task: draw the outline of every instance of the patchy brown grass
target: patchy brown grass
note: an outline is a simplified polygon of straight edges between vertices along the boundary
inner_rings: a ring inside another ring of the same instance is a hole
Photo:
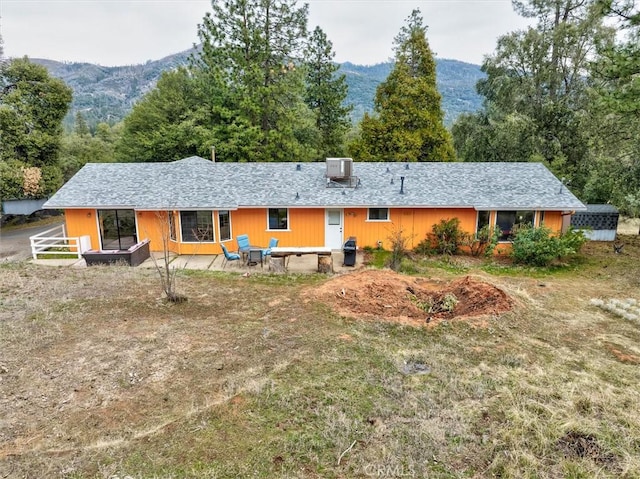
[[[415,285],[437,284],[428,293],[475,281],[503,292],[512,309],[484,314],[481,327],[464,320],[440,321],[428,328],[386,319],[374,310],[363,319],[335,311],[337,284],[365,288],[379,273],[374,271],[339,277],[307,276],[232,275],[193,272],[178,275],[178,291],[189,296],[189,302],[172,306],[162,301],[155,272],[119,267],[60,269],[21,264],[0,266],[0,478],[55,477],[82,478],[149,477],[199,478],[204,477],[640,477],[640,389],[638,379],[640,325],[589,305],[590,298],[639,298],[640,243],[628,236],[623,255],[615,255],[609,244],[591,243],[578,263],[563,269],[493,275],[476,268],[460,274],[431,267],[418,277],[399,277],[415,291],[376,290],[385,305],[411,294],[422,299]]]

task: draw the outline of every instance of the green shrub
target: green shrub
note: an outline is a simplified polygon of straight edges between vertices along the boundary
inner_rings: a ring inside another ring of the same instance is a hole
[[[570,230],[562,236],[554,236],[549,228],[543,227],[534,228],[530,227],[519,227],[514,232],[511,255],[514,261],[518,263],[535,266],[546,266],[556,259],[577,254],[586,240],[582,232],[575,230]]]
[[[560,239],[562,244],[565,251],[562,256],[577,254],[588,240],[584,235],[583,231],[571,228],[560,237]]]
[[[433,245],[433,240],[430,234],[427,234],[426,238],[421,241],[417,244],[413,250],[416,253],[421,255],[430,256],[436,254],[436,250]]]
[[[468,235],[469,239],[469,248],[472,256],[480,256],[481,254],[489,258],[493,253],[498,243],[501,232],[497,226],[492,226],[487,224],[480,229],[475,236],[473,235]]]
[[[465,234],[460,228],[460,220],[456,217],[446,220],[442,220],[438,223],[433,225],[431,237],[435,245],[435,249],[437,253],[453,255],[457,253],[460,247],[464,242]]]
[[[388,262],[388,266],[395,271],[399,271],[403,260],[407,254],[407,242],[410,240],[404,234],[404,230],[401,228],[397,228],[394,226],[388,239],[391,244],[391,253]]]

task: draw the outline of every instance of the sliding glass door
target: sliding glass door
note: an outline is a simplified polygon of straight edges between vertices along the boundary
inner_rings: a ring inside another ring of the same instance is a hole
[[[101,249],[106,250],[125,250],[137,243],[136,227],[134,210],[123,209],[119,210],[98,210],[98,216],[101,239]]]

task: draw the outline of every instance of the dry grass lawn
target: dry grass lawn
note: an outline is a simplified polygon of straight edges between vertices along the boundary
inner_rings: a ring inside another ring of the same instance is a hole
[[[615,255],[610,244],[589,243],[578,260],[564,267],[536,270],[455,259],[446,263],[430,260],[415,265],[418,276],[446,282],[469,275],[503,290],[514,304],[511,311],[482,317],[482,321],[442,320],[434,324],[349,317],[310,293],[332,280],[320,275],[240,275],[184,271],[178,278],[178,290],[189,297],[189,302],[170,306],[160,299],[159,282],[153,271],[119,267],[76,269],[40,267],[24,263],[0,265],[0,478],[212,478],[233,477],[342,478],[391,477],[640,478],[640,323],[590,305],[590,299],[640,299],[640,236],[626,236],[623,254]]]

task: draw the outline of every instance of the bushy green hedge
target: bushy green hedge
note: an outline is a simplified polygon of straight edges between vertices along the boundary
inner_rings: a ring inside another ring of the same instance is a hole
[[[513,238],[511,255],[514,262],[534,266],[548,266],[554,260],[574,255],[578,253],[583,245],[587,241],[582,232],[577,230],[571,230],[560,236],[554,236],[549,228],[543,227],[534,228],[530,227],[518,227]]]

